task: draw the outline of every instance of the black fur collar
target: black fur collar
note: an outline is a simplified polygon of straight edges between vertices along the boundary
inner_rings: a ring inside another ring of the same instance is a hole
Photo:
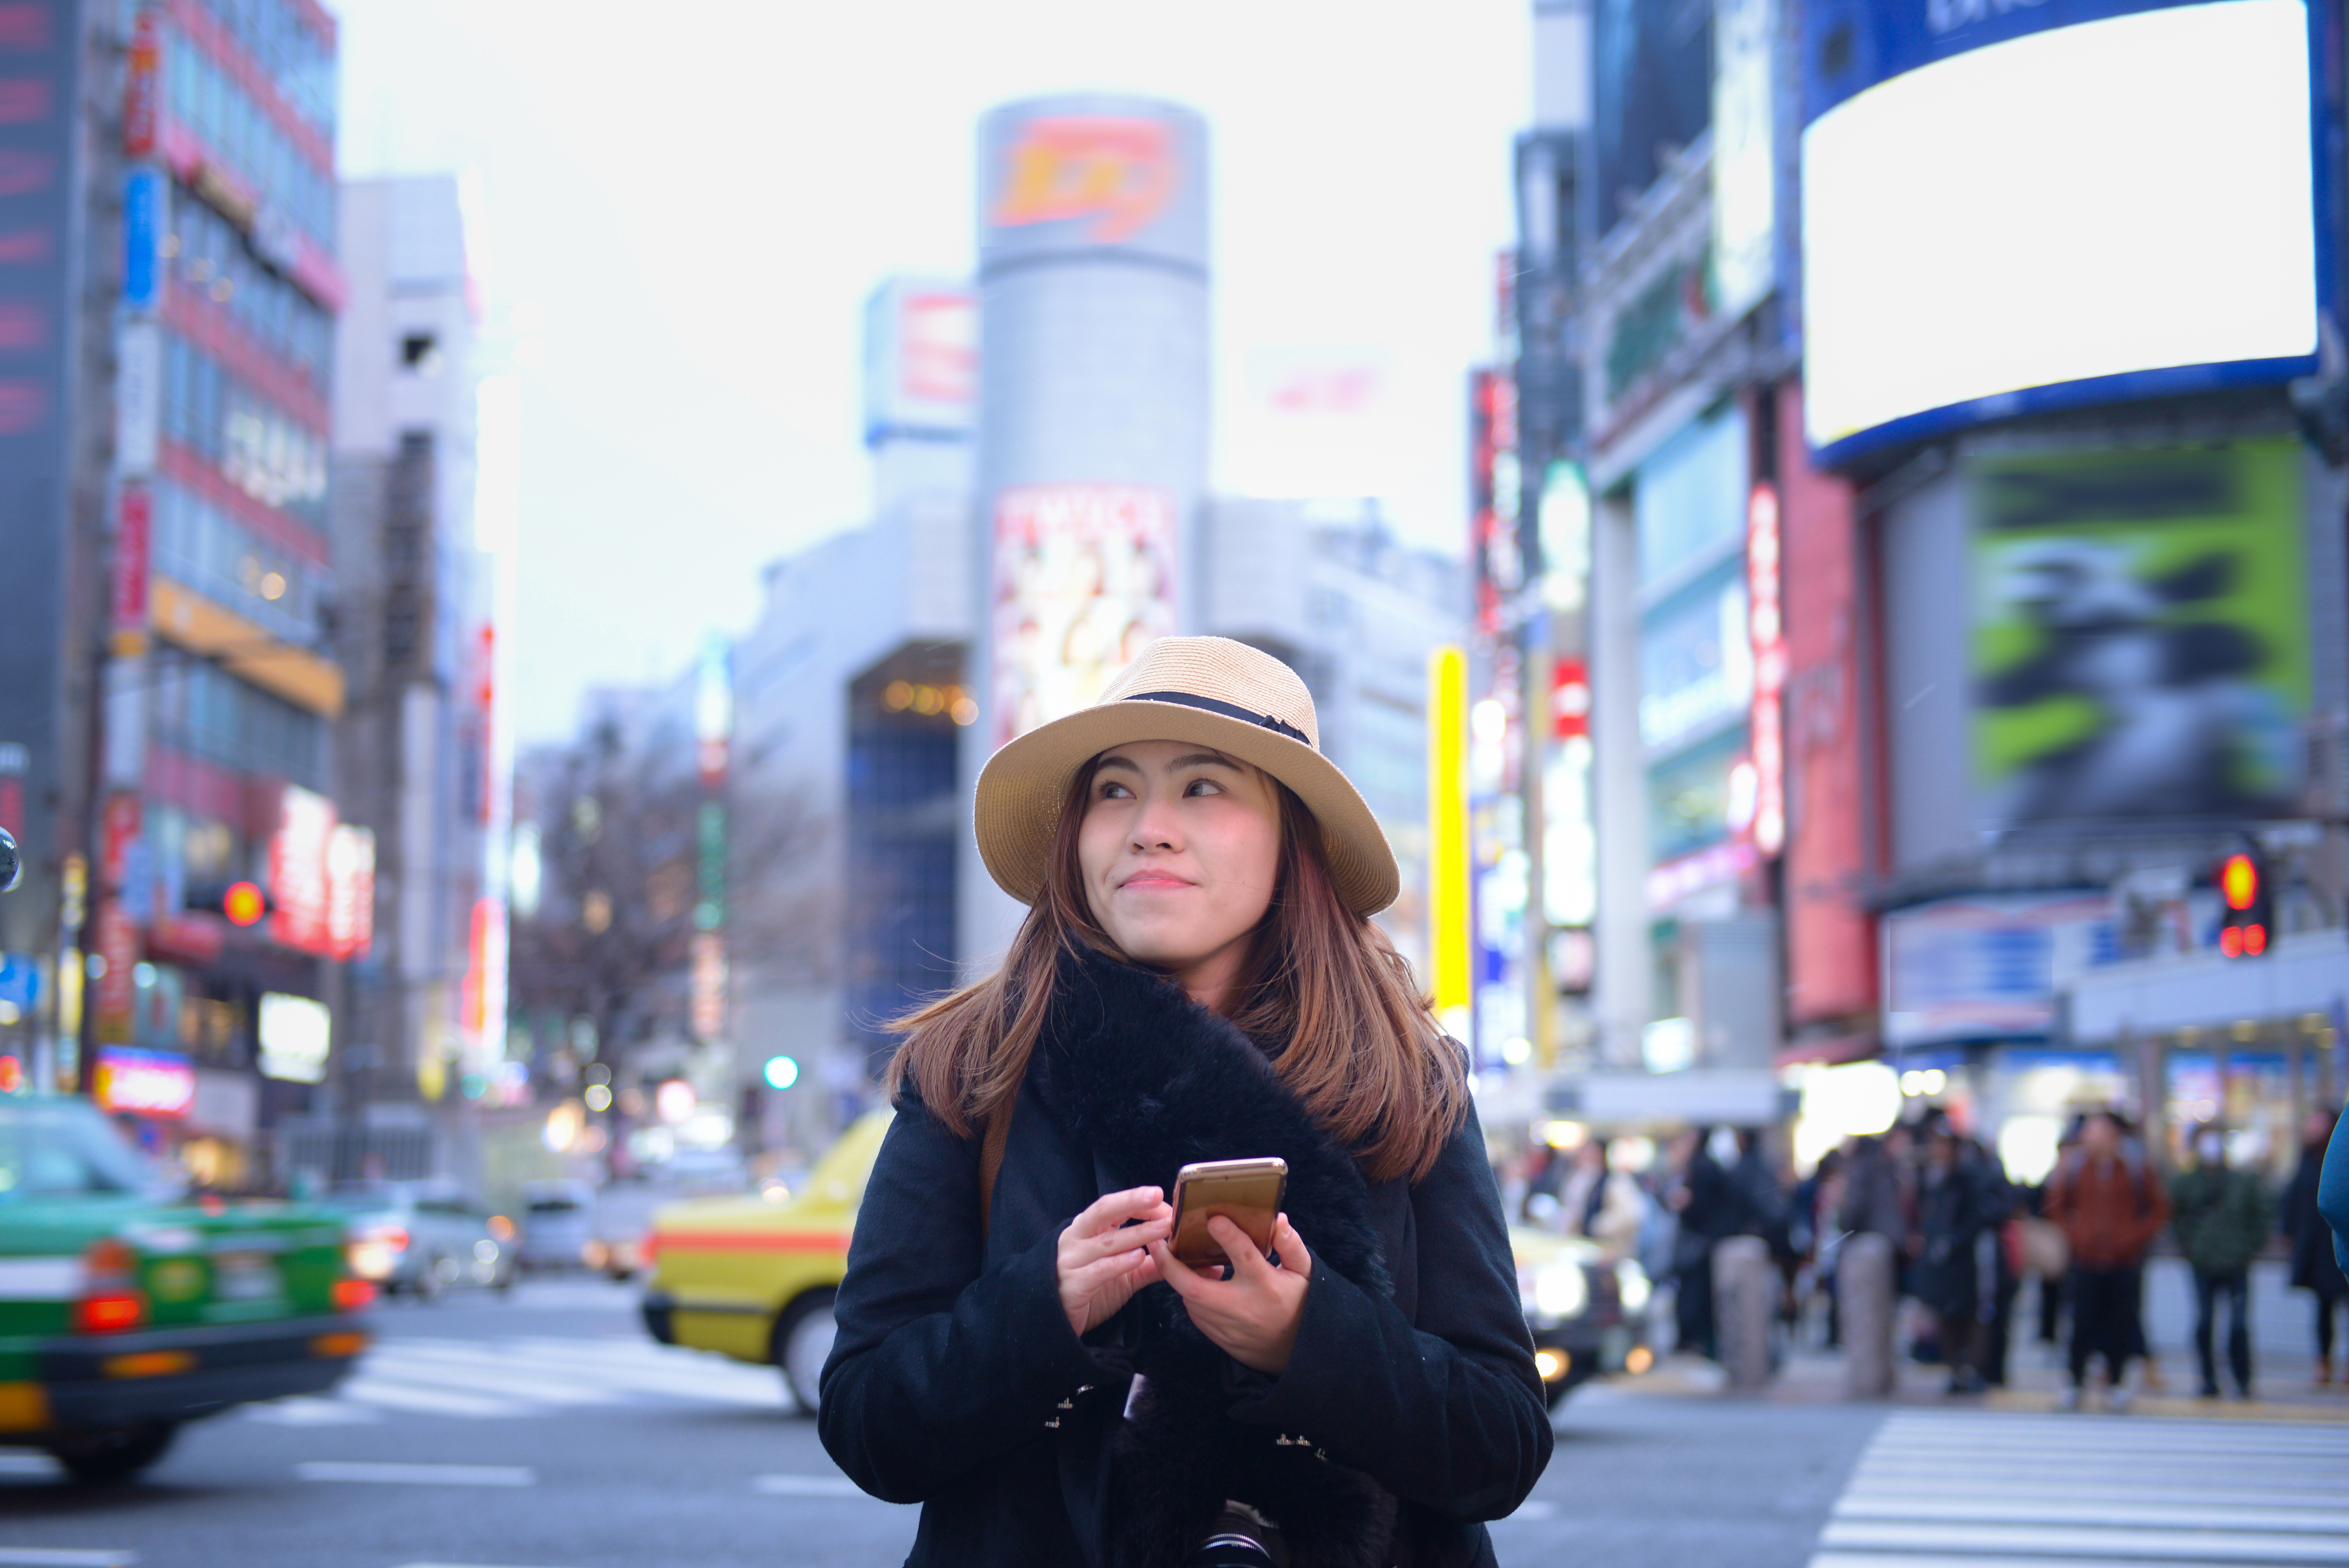
[[[1391,1290],[1361,1171],[1352,1156],[1320,1130],[1247,1035],[1189,1000],[1171,981],[1087,950],[1064,955],[1032,1068],[1038,1088],[1091,1147],[1114,1188],[1154,1183],[1170,1191],[1179,1166],[1201,1160],[1278,1156],[1289,1166],[1285,1209],[1321,1269],[1330,1269],[1381,1295]],[[1396,1501],[1368,1478],[1268,1428],[1237,1423],[1225,1413],[1252,1377],[1193,1327],[1172,1289],[1160,1284],[1141,1292],[1120,1315],[1119,1330],[1147,1385],[1119,1441],[1107,1518],[1108,1561],[1115,1568],[1173,1568],[1200,1542],[1226,1498],[1247,1501],[1282,1525],[1299,1565],[1378,1568],[1392,1532]]]

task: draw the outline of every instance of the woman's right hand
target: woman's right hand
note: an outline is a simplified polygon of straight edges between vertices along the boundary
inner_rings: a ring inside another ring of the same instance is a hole
[[[1117,1313],[1138,1289],[1159,1279],[1158,1266],[1145,1248],[1171,1234],[1173,1213],[1159,1187],[1142,1187],[1104,1194],[1082,1212],[1061,1233],[1057,1243],[1056,1269],[1060,1297],[1073,1331],[1080,1336]]]

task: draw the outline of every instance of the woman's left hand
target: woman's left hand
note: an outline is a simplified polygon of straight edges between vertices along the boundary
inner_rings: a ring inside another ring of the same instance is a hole
[[[1208,1338],[1244,1366],[1273,1376],[1284,1371],[1293,1347],[1312,1265],[1310,1254],[1284,1213],[1277,1216],[1274,1237],[1278,1265],[1265,1258],[1239,1225],[1219,1214],[1209,1217],[1207,1229],[1234,1264],[1230,1280],[1218,1279],[1214,1269],[1193,1269],[1175,1258],[1164,1239],[1149,1244],[1161,1277],[1182,1296],[1191,1319]]]

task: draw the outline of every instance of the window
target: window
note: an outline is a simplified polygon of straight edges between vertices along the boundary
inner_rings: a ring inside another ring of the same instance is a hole
[[[440,356],[435,335],[429,333],[410,333],[403,335],[400,341],[399,355],[402,368],[423,376],[434,375],[440,367]]]

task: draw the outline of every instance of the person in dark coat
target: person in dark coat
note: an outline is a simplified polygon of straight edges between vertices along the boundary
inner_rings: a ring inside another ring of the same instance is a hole
[[[1983,1387],[1980,1367],[1987,1347],[1982,1330],[1984,1308],[1994,1302],[1995,1281],[1984,1289],[1975,1244],[1990,1226],[1983,1185],[1969,1157],[1970,1147],[1946,1120],[1936,1123],[1930,1135],[1917,1190],[1919,1254],[1913,1274],[1916,1296],[1935,1315],[1940,1348],[1951,1373],[1950,1392],[1976,1393]]]
[[[1740,1231],[1746,1208],[1728,1169],[1713,1154],[1713,1129],[1700,1126],[1682,1133],[1679,1175],[1666,1200],[1677,1219],[1672,1257],[1675,1284],[1676,1340],[1680,1348],[1716,1360],[1718,1352],[1712,1260],[1718,1243]]]
[[[996,753],[978,781],[975,817],[982,857],[999,884],[1032,907],[1000,972],[913,1015],[889,1078],[896,1107],[854,1229],[817,1418],[826,1451],[867,1492],[923,1508],[909,1565],[1181,1568],[1214,1542],[1224,1561],[1361,1568],[1495,1563],[1484,1522],[1515,1511],[1540,1475],[1554,1445],[1495,1180],[1466,1088],[1464,1061],[1367,916],[1395,895],[1395,864],[1358,793],[1315,749],[1313,705],[1300,680],[1268,655],[1220,638],[1155,642],[1098,705],[1032,730]],[[1270,1156],[1287,1161],[1287,1185],[1269,1256],[1222,1214],[1207,1224],[1228,1265],[1195,1269],[1168,1251],[1176,1171],[1193,1161]]]
[[[2323,1214],[2320,1197],[2329,1142],[2334,1140],[2339,1117],[2320,1110],[2311,1115],[2304,1125],[2301,1159],[2282,1206],[2282,1225],[2291,1247],[2291,1285],[2312,1292],[2315,1299],[2315,1333],[2319,1386],[2332,1383],[2335,1374],[2335,1318],[2349,1297],[2349,1274],[2345,1276],[2335,1237]]]
[[[2229,1315],[2228,1363],[2240,1397],[2251,1397],[2252,1367],[2249,1313],[2250,1267],[2275,1229],[2274,1206],[2258,1175],[2228,1164],[2223,1130],[2210,1125],[2199,1130],[2192,1142],[2196,1163],[2172,1182],[2173,1234],[2193,1274],[2197,1305],[2195,1337],[2199,1367],[2201,1398],[2215,1398],[2220,1395],[2215,1356],[2215,1324],[2220,1303],[2225,1301]]]

